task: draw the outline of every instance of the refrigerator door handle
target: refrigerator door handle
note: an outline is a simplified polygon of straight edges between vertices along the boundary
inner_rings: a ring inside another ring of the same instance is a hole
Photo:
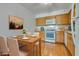
[[[77,17],[75,18],[79,18],[79,16]]]
[[[74,19],[74,20],[79,18],[79,16],[75,16],[77,17],[73,17],[70,19]]]

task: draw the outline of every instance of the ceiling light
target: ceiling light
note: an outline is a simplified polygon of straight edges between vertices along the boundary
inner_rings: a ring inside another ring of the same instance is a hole
[[[48,5],[50,3],[43,3],[44,5]]]
[[[50,3],[39,3],[42,5],[48,5]]]
[[[41,3],[41,5],[45,5],[48,6],[46,5],[50,6],[54,4],[50,3]]]

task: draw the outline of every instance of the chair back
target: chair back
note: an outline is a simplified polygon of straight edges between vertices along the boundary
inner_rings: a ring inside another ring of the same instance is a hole
[[[11,37],[7,39],[7,43],[10,51],[10,55],[13,56],[19,56],[19,48],[17,40],[18,39],[12,38]]]
[[[7,38],[5,36],[1,36],[0,34],[0,52],[3,54],[8,54],[9,50],[7,44]]]

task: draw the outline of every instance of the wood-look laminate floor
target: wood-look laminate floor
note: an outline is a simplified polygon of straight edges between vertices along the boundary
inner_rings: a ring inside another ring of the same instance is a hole
[[[64,44],[60,44],[52,43],[44,43],[45,45],[41,48],[43,48],[41,53],[43,57],[44,56],[70,56],[71,55],[67,49]]]
[[[41,56],[71,56],[70,52],[69,51],[65,46],[64,44],[60,43],[46,43],[42,42],[41,52]],[[36,47],[33,54],[35,55],[33,56],[39,56],[39,51],[38,53],[39,49],[38,47],[40,46]],[[27,53],[25,46],[23,50],[22,48],[23,52],[25,50]],[[36,51],[36,49],[37,49],[37,50]]]

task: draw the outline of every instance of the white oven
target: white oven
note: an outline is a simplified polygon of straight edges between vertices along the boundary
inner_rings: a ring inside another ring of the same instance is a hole
[[[55,42],[55,29],[45,29],[45,41],[48,42]]]

